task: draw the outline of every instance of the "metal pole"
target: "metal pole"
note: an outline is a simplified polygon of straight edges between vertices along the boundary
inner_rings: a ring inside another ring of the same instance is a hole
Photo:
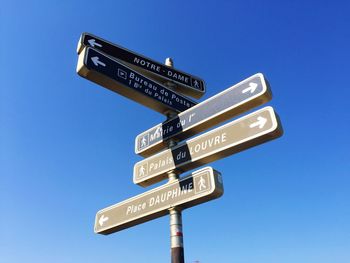
[[[181,210],[175,207],[169,209],[170,219],[170,227],[171,249],[171,263],[184,263],[184,251],[183,242],[182,221],[182,217]],[[168,172],[169,182],[179,179],[179,174],[175,171],[177,170],[173,170]],[[165,66],[173,67],[173,61],[171,58],[167,58],[165,62]],[[175,140],[171,139],[168,142],[168,148],[174,147],[177,143]],[[167,119],[174,117],[177,114],[174,112],[167,112]],[[170,82],[165,85],[173,89],[176,87],[173,83]]]

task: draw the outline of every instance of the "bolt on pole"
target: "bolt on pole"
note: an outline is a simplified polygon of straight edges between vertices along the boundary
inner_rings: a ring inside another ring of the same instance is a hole
[[[169,209],[170,221],[170,227],[171,249],[171,263],[184,263],[184,250],[183,243],[182,220],[182,215],[181,210],[176,207],[172,207],[174,208]],[[179,175],[176,170],[168,171],[169,182],[179,179]],[[168,140],[168,148],[174,147],[178,143],[173,139]],[[166,58],[165,65],[169,67],[173,67],[173,60],[170,58]],[[166,112],[167,120],[177,115],[177,113],[173,112]],[[176,86],[172,81],[164,84],[174,90]]]

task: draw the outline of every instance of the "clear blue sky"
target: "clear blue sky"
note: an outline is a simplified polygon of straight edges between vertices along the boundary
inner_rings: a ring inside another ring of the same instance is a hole
[[[163,116],[80,77],[76,73],[76,46],[81,32],[90,32],[161,62],[167,57],[173,57],[176,68],[204,78],[208,91],[201,101],[258,72],[263,72],[270,82],[274,97],[268,105],[273,106],[280,115],[285,132],[282,138],[212,163],[223,175],[225,192],[221,198],[183,212],[185,255],[186,262],[285,263],[350,263],[350,145],[349,138],[350,118],[349,106],[350,40],[350,3],[345,1],[201,1],[30,1],[1,0],[0,19],[0,240],[0,261],[5,263],[150,262],[170,262],[169,217],[165,217],[107,236],[93,234],[95,212],[105,207],[146,191],[132,182],[133,165],[143,159],[134,153],[134,139],[140,133],[164,120]]]

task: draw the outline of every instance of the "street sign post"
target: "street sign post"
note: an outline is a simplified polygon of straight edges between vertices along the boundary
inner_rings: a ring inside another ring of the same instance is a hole
[[[171,138],[178,140],[182,140],[207,129],[221,122],[225,121],[250,109],[258,106],[270,100],[272,96],[268,83],[262,74],[258,73],[225,90],[206,100],[168,120],[163,123],[157,125],[137,136],[135,140],[135,152],[143,157],[147,157],[165,148],[168,140]]]
[[[168,67],[158,62],[117,45],[89,33],[83,33],[79,39],[77,51],[79,55],[83,51],[84,47],[91,47],[128,64],[128,66],[157,81],[158,82],[162,83],[170,81],[176,84],[176,89],[182,93],[199,99],[205,92],[205,84],[203,80],[195,76],[188,74],[176,69]]]
[[[283,132],[279,120],[272,107],[266,107],[257,111],[240,118],[220,127],[191,139],[143,160],[134,165],[134,174],[133,179],[134,183],[144,187],[161,181],[167,178],[167,172],[177,169],[182,172],[189,170],[214,161],[228,156],[232,154],[260,144],[281,136]]]
[[[99,51],[89,47],[85,47],[81,52],[78,60],[77,71],[79,75],[137,102],[138,102],[163,114],[165,114],[169,111],[181,112],[195,105],[196,103],[184,96],[179,94],[160,84],[140,74],[134,70],[124,65],[114,58],[110,57]]]
[[[173,181],[112,206],[108,207],[97,212],[95,222],[95,233],[104,234],[109,234],[137,225],[168,214],[170,208],[175,207],[183,209],[197,205],[219,197],[223,194],[223,186],[221,174],[210,167],[206,167],[193,173],[182,179]]]
[[[178,177],[182,173],[276,138],[282,135],[283,131],[278,117],[272,107],[266,107],[232,121],[211,131],[199,135],[186,141],[184,140],[267,102],[271,99],[272,95],[267,81],[260,72],[198,104],[184,95],[200,98],[205,92],[205,84],[203,80],[173,68],[172,59],[168,58],[165,65],[88,33],[82,33],[77,48],[78,56],[77,73],[87,79],[167,116],[167,120],[138,135],[135,140],[135,153],[147,158],[134,164],[133,183],[145,187],[169,178],[168,183],[99,211],[96,213],[94,229],[95,233],[107,235],[151,220],[168,214],[170,215],[171,263],[184,263],[184,254],[181,210],[221,197],[223,193],[223,186],[221,174],[210,167],[203,168],[183,178]]]

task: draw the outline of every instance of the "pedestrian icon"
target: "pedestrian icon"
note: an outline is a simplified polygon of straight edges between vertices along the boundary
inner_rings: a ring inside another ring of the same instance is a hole
[[[199,88],[199,82],[196,80],[194,80],[194,84],[195,88]]]
[[[148,136],[144,136],[141,140],[141,143],[140,147],[142,148],[146,146],[147,146],[147,141],[146,137]]]
[[[196,177],[194,182],[194,186],[195,194],[201,194],[208,191],[212,187],[211,184],[209,177],[206,175],[202,175],[197,177]]]
[[[201,190],[206,189],[205,178],[204,180],[202,176],[201,176],[198,183],[199,191],[203,191]]]
[[[146,175],[145,174],[145,170],[144,166],[141,166],[139,169],[139,177]]]

